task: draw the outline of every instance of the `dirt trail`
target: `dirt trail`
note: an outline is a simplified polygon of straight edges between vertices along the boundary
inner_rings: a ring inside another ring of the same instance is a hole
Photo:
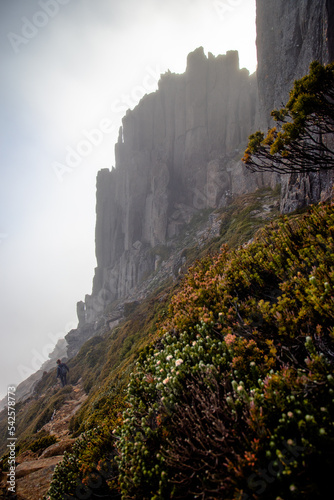
[[[81,381],[72,388],[71,399],[64,402],[61,408],[56,411],[50,421],[41,428],[58,438],[57,442],[49,447],[39,456],[35,453],[29,451],[22,454],[17,457],[16,476],[16,486],[17,500],[42,500],[49,487],[55,467],[62,459],[65,451],[70,451],[75,440],[70,438],[69,425],[70,420],[87,398],[82,386]],[[3,473],[1,479],[0,498],[8,498],[4,495],[6,487],[7,475]]]
[[[60,409],[56,411],[51,421],[44,425],[42,429],[48,432],[53,435],[59,439],[64,439],[70,434],[69,429],[69,423],[72,417],[78,410],[87,398],[87,397],[80,381],[77,385],[73,386],[73,393],[71,393],[72,399],[65,401]]]

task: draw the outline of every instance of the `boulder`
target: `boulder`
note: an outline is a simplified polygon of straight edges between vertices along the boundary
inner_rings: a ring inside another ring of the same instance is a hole
[[[17,496],[18,500],[43,500],[49,488],[52,478],[56,463],[53,463],[49,465],[38,470],[35,470],[25,476],[18,478],[16,484],[16,488]]]
[[[52,457],[35,460],[26,461],[19,464],[16,468],[16,478],[18,479],[22,477],[26,476],[41,469],[53,467],[63,459],[63,455],[52,456]]]
[[[66,439],[59,441],[61,442],[57,442],[45,449],[38,459],[38,460],[42,460],[46,458],[63,455],[65,451],[69,453],[72,449],[73,445],[76,440],[72,439],[68,438],[70,439]]]

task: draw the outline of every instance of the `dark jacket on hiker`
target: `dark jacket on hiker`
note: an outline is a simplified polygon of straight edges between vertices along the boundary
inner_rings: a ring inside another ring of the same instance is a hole
[[[58,359],[57,364],[58,362],[57,373],[57,378],[60,378],[63,388],[67,383],[66,376],[67,378],[67,372],[69,372],[69,369],[65,363],[61,363]]]

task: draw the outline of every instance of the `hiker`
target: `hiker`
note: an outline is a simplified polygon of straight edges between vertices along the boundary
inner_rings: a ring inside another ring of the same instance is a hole
[[[57,378],[60,378],[62,386],[63,388],[67,383],[67,379],[66,381],[67,373],[68,371],[69,373],[69,369],[65,363],[62,363],[60,359],[58,359],[57,362],[58,367],[57,368]]]

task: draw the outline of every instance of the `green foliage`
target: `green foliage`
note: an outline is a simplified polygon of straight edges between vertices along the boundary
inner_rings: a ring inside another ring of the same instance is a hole
[[[134,301],[130,302],[126,302],[124,305],[124,315],[125,317],[129,317],[130,315],[134,313],[135,309],[138,307],[139,303],[138,301]]]
[[[172,298],[169,310],[160,326],[161,338],[156,345],[142,352],[128,386],[128,408],[118,432],[120,486],[123,498],[154,499],[181,498],[255,498],[265,492],[265,498],[322,498],[330,484],[330,471],[334,464],[331,448],[334,441],[333,323],[334,249],[334,211],[332,205],[318,205],[306,214],[290,218],[285,217],[263,230],[253,243],[232,252],[224,248],[218,256],[208,256],[195,264],[185,278],[180,291]]]
[[[209,254],[215,254],[219,252],[222,245],[227,244],[230,248],[234,248],[246,243],[253,237],[260,228],[264,226],[270,221],[278,217],[279,213],[279,201],[280,189],[279,185],[275,191],[270,188],[259,189],[252,193],[238,196],[230,200],[229,204],[215,213],[220,215],[221,226],[219,235],[206,243],[201,249],[197,244],[194,246],[183,247],[182,257],[186,258],[186,264],[183,268],[188,268],[197,260],[204,258]],[[194,221],[197,219],[203,221],[203,216],[200,212],[198,215],[193,217]],[[207,221],[208,211],[203,211]]]
[[[78,382],[81,378],[86,393],[90,392],[94,386],[101,372],[102,367],[106,361],[108,355],[108,351],[110,347],[110,339],[108,339],[108,335],[97,335],[87,341],[81,348],[78,354],[70,362],[71,377],[74,383]]]
[[[164,311],[169,297],[169,290],[164,290],[162,294],[157,294],[154,298],[150,297],[133,309],[122,324],[110,334],[105,335],[99,345],[100,359],[97,355],[96,366],[93,371],[91,389],[89,397],[80,410],[71,421],[71,430],[78,435],[103,423],[105,418],[109,418],[110,414],[114,415],[114,411],[124,411],[124,396],[127,382],[139,352],[157,337],[156,325]],[[79,367],[87,352],[91,341],[88,341],[82,348],[72,364]]]
[[[160,260],[167,260],[170,255],[170,248],[164,245],[158,245],[150,250],[151,254],[154,256],[158,256],[162,259]]]
[[[79,438],[75,443],[71,453],[65,452],[63,461],[56,466],[52,481],[46,497],[49,500],[62,500],[65,498],[119,498],[117,487],[114,480],[117,475],[117,468],[114,462],[113,443],[114,439],[110,429],[106,424],[94,430],[88,431]]]
[[[16,455],[18,456],[24,452],[28,450],[35,452],[41,453],[47,448],[53,444],[57,442],[57,438],[44,431],[38,433],[39,438],[35,439],[31,436],[27,438],[20,441],[16,446]],[[8,470],[8,465],[9,451],[7,451],[1,458],[0,462],[1,466],[0,468],[6,471]]]
[[[315,60],[310,66],[309,74],[294,82],[294,86],[290,93],[290,97],[284,108],[272,111],[271,115],[278,125],[268,130],[267,135],[259,131],[252,134],[249,138],[249,142],[243,160],[248,168],[254,171],[261,170],[276,171],[280,173],[309,172],[334,168],[334,152],[330,136],[333,132],[334,106],[333,102],[334,94],[334,63],[324,66]]]
[[[55,436],[51,435],[46,435],[46,436],[38,438],[29,445],[29,449],[34,452],[41,452],[53,444],[57,443],[57,439]]]
[[[70,423],[70,428],[73,434],[80,436],[74,449],[57,468],[49,493],[49,498],[55,500],[66,495],[80,494],[89,496],[89,488],[98,496],[98,490],[92,486],[102,481],[104,485],[104,494],[118,498],[118,469],[115,461],[114,436],[112,432],[120,423],[122,414],[127,406],[125,400],[125,390],[136,359],[145,348],[157,337],[156,324],[164,312],[169,296],[168,288],[164,292],[148,299],[128,310],[126,320],[111,333],[89,340],[81,349],[77,356],[71,361],[72,373],[81,367],[81,374],[85,369],[85,361],[92,364],[92,371],[94,375],[89,397]],[[85,373],[82,380],[87,381],[87,377]]]
[[[176,287],[175,283],[162,283],[159,290],[155,288],[154,295],[141,303],[133,302],[125,305],[125,321],[112,331],[94,337],[84,344],[77,355],[69,361],[70,371],[70,383],[74,385],[81,379],[83,386],[89,397],[86,403],[71,422],[71,429],[76,435],[101,423],[108,413],[108,405],[113,406],[114,397],[119,401],[118,395],[123,393],[127,380],[139,351],[157,337],[156,325],[166,314],[170,295]],[[243,243],[253,236],[257,228],[266,221],[252,216],[251,212],[266,202],[268,195],[271,199],[273,194],[270,190],[263,190],[234,200],[222,212],[223,222],[221,235],[199,249],[197,245],[185,249],[183,256],[187,258],[186,267],[198,257],[203,256],[208,252],[217,252],[223,242],[228,242],[232,246]],[[36,439],[36,433],[51,417],[54,407],[63,403],[62,395],[71,390],[70,386],[62,390],[55,386],[56,367],[48,373],[44,374],[40,381],[36,384],[34,396],[24,403],[17,403],[17,417],[18,421],[17,436],[19,440]],[[192,241],[193,236],[185,234],[189,231],[197,232],[207,221],[209,210],[196,214],[184,234],[186,240]],[[7,414],[3,410],[0,417],[0,452],[6,449]],[[180,243],[180,249],[184,248],[185,242]],[[59,395],[60,401],[56,401]]]
[[[195,262],[182,282],[128,308],[125,320],[113,331],[90,339],[70,363],[73,380],[82,379],[89,392],[88,398],[71,422],[71,431],[80,437],[71,453],[57,467],[48,496],[52,500],[69,497],[153,499],[184,498],[228,498],[308,499],[325,498],[333,465],[332,447],[333,443],[334,389],[333,364],[334,206],[321,204],[304,214],[280,218],[260,232],[253,242],[237,249],[229,249],[224,245],[219,253],[204,254]],[[249,239],[257,211],[268,193],[258,193],[252,197],[245,197],[228,207],[230,217],[223,221],[221,234],[212,245],[228,241],[239,231],[234,246]],[[46,393],[38,402],[31,400],[28,405],[18,406],[20,419],[26,418],[31,433],[38,420],[46,418],[48,409],[61,402],[61,397],[70,397],[70,393],[48,389],[47,376],[42,383]]]
[[[219,241],[220,246],[224,243],[228,244],[229,248],[234,248],[248,242],[254,236],[258,229],[264,226],[271,219],[278,217],[279,213],[279,202],[278,204],[279,193],[267,188],[264,188],[253,193],[240,196],[233,200],[230,204],[224,211],[222,215],[222,222]],[[272,206],[271,210],[265,215],[261,217],[257,216],[259,212],[265,214],[264,207],[268,202],[272,204],[276,202],[276,206]]]

